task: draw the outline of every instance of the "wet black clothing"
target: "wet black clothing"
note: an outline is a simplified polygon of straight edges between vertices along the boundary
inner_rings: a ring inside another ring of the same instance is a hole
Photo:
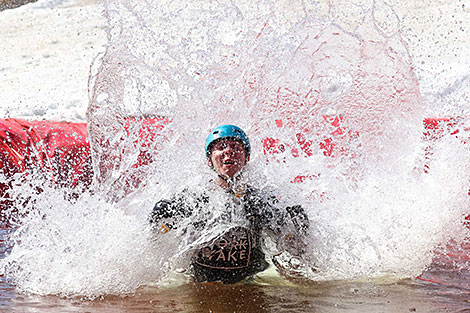
[[[221,281],[225,283],[233,283],[255,274],[266,269],[269,266],[265,259],[265,255],[259,246],[259,239],[249,229],[242,227],[234,227],[229,229],[224,233],[216,238],[204,244],[193,257],[191,267],[192,273],[196,281],[202,282],[209,281]]]
[[[210,213],[211,200],[208,193],[196,194],[186,190],[169,201],[165,200],[159,201],[153,209],[150,220],[155,228],[163,232],[178,228],[179,221],[188,217],[194,230],[201,232],[205,229],[209,229],[220,222],[229,222],[227,227],[214,238],[199,244],[191,258],[191,271],[196,281],[221,281],[225,283],[234,283],[264,270],[268,267],[262,247],[262,232],[267,233],[277,245],[279,249],[288,250],[291,254],[298,255],[303,253],[302,240],[309,227],[308,219],[303,209],[299,205],[281,208],[279,200],[273,196],[262,192],[251,187],[247,187],[243,195],[236,195],[228,190],[223,201],[216,204],[225,206],[219,217],[214,218]],[[287,240],[293,236],[301,244],[292,246],[292,240]],[[206,209],[206,215],[198,214]],[[239,216],[234,218],[233,214]]]

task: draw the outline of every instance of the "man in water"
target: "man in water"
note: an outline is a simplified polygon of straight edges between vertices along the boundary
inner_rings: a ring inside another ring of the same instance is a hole
[[[295,257],[301,257],[306,246],[305,240],[309,227],[309,221],[303,209],[298,205],[281,207],[279,199],[272,194],[261,191],[243,183],[241,177],[242,170],[250,159],[251,149],[249,139],[243,130],[233,125],[223,125],[214,129],[207,138],[205,148],[208,165],[214,170],[217,176],[203,193],[193,193],[187,189],[170,200],[161,200],[154,207],[150,220],[156,230],[165,233],[178,228],[181,221],[186,220],[183,231],[195,240],[190,255],[190,272],[196,281],[201,282],[220,281],[224,283],[235,283],[266,269],[268,264],[265,258],[263,233],[267,234],[281,252],[286,251]],[[279,263],[273,259],[278,267]],[[207,235],[202,239],[202,234]]]

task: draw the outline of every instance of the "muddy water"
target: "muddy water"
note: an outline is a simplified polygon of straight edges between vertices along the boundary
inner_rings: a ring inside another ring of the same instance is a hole
[[[470,297],[468,285],[469,273],[450,266],[439,265],[438,259],[422,276],[425,280],[409,280],[393,281],[390,277],[381,281],[369,281],[355,282],[341,281],[316,284],[296,284],[286,281],[275,275],[272,269],[256,278],[252,282],[227,285],[217,283],[201,284],[181,280],[177,285],[163,287],[151,286],[141,286],[133,294],[117,295],[106,295],[97,299],[65,298],[50,295],[42,296],[23,293],[6,281],[4,277],[0,277],[0,312],[185,312],[336,312],[467,312],[470,308]],[[4,257],[6,248],[3,239],[9,230],[4,228],[1,233],[0,259]]]

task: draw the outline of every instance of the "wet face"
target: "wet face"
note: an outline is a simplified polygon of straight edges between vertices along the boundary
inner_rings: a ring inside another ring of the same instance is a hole
[[[218,174],[228,178],[233,178],[244,166],[248,160],[245,149],[243,144],[237,140],[229,139],[223,139],[218,141],[213,145],[212,149],[212,153],[209,160],[209,166],[213,166],[213,167]]]

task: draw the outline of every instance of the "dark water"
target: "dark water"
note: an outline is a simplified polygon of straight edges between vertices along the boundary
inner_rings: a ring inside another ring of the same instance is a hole
[[[13,9],[28,3],[35,2],[38,0],[0,0],[0,11],[2,11],[8,9]]]
[[[395,281],[391,278],[381,280],[353,282],[342,281],[314,284],[296,284],[284,281],[277,277],[260,277],[249,283],[226,285],[216,283],[208,284],[199,284],[187,282],[170,287],[142,286],[132,294],[122,295],[106,295],[94,300],[79,298],[64,298],[52,295],[43,296],[23,293],[19,291],[2,276],[0,280],[0,312],[186,312],[470,312],[470,272],[456,268],[457,262],[449,262],[448,256],[436,260],[430,268],[421,275],[422,279],[414,279]],[[4,258],[7,248],[4,243],[4,238],[10,230],[3,228],[0,233],[1,237],[0,257]]]

